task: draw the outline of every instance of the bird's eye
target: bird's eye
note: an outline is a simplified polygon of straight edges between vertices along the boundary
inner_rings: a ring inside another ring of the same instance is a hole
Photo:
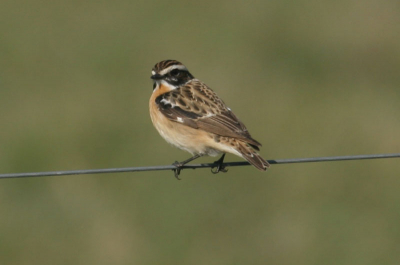
[[[173,69],[170,73],[171,76],[176,77],[180,75],[180,71],[177,69]]]

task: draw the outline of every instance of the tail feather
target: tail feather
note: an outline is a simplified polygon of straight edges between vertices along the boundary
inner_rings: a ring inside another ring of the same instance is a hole
[[[246,143],[241,141],[238,141],[238,146],[237,151],[241,153],[242,157],[248,161],[251,164],[258,169],[262,171],[266,171],[270,166],[270,164],[264,159],[253,149]]]

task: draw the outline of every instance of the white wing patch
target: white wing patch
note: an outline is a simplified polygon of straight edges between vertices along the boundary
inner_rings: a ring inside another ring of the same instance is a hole
[[[164,98],[163,98],[160,102],[166,105],[171,105],[171,107],[175,107],[177,105],[175,104]]]
[[[183,123],[183,119],[181,117],[177,117],[177,121],[181,123]]]
[[[208,113],[201,118],[207,118],[217,115],[215,114],[210,112]]]

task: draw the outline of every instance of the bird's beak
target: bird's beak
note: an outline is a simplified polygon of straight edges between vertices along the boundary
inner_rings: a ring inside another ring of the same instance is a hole
[[[155,80],[159,80],[163,78],[163,76],[159,74],[155,74],[151,76],[151,79]]]

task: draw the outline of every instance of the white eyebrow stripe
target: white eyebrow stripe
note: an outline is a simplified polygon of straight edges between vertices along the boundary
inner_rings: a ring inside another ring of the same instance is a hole
[[[188,71],[187,70],[187,68],[183,65],[173,65],[171,66],[166,68],[159,72],[160,75],[164,75],[169,72],[175,69],[184,70]]]

